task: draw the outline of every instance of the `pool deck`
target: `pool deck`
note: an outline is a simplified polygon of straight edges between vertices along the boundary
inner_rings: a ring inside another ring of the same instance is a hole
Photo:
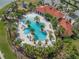
[[[48,40],[46,45],[46,40],[41,41],[42,45],[41,46],[43,47],[52,46],[52,45],[56,40],[56,39],[53,28],[50,22],[46,21],[45,18],[39,15],[40,19],[40,22],[43,22],[45,24],[45,28],[44,29],[47,33],[46,39],[47,37]],[[28,26],[20,22],[19,23],[18,29],[19,37],[22,41],[21,44],[22,44],[26,43],[31,45],[34,46],[38,46],[38,44],[39,40],[35,41],[33,39],[33,35],[31,33],[27,35],[32,37],[31,38],[31,39],[26,36],[23,31],[24,28],[23,25],[26,27]],[[53,38],[50,42],[49,36],[49,32],[51,32],[53,36]],[[36,13],[30,13],[34,15]],[[28,14],[27,13],[27,15],[28,15]],[[51,27],[51,28],[50,29],[50,27]],[[34,44],[34,42],[35,42],[35,43]]]

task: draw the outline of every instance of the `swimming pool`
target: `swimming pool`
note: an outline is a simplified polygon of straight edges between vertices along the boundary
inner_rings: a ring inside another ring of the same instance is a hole
[[[34,40],[37,40],[42,41],[46,39],[47,33],[45,31],[41,31],[41,23],[39,23],[39,24],[34,21],[34,17],[37,16],[38,16],[38,14],[34,14],[32,15],[31,13],[30,15],[26,15],[26,18],[25,19],[21,19],[21,22],[26,25],[27,20],[29,20],[30,24],[29,23],[30,27],[29,29],[29,27],[24,29],[24,35],[26,35],[30,33],[32,28],[34,31]]]

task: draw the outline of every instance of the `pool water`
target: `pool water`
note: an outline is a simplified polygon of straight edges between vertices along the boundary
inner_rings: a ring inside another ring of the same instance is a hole
[[[41,31],[41,23],[38,24],[38,23],[37,23],[34,21],[34,18],[36,16],[36,13],[35,16],[34,15],[33,16],[31,15],[31,16],[29,16],[27,14],[26,19],[22,19],[21,22],[23,22],[25,25],[27,20],[29,20],[30,23],[29,25],[30,25],[30,28],[26,28],[24,29],[24,33],[26,36],[28,34],[31,32],[31,29],[33,29],[34,30],[34,40],[39,40],[42,41],[46,39],[46,35],[48,34],[45,31]],[[31,17],[32,16],[32,17]]]
[[[24,34],[28,34],[30,31],[30,29],[29,28],[25,28],[24,30]]]

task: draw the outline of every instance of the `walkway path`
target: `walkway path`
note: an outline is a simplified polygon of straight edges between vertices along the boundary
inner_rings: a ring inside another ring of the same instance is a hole
[[[5,59],[3,54],[0,50],[0,59]]]

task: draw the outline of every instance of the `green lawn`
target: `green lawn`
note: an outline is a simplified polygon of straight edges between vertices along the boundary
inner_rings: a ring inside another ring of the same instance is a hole
[[[72,40],[73,43],[77,48],[79,52],[79,39],[77,40]],[[77,59],[79,59],[79,56],[77,56]]]
[[[79,50],[79,39],[73,40],[75,39],[69,38],[65,38],[65,41],[71,41],[73,45],[75,45],[78,50]]]
[[[10,49],[10,47],[7,40],[6,31],[5,27],[3,23],[3,22],[0,21],[0,50],[4,53],[5,59],[16,59],[16,55],[13,53],[12,52]]]
[[[79,52],[79,39],[75,40],[74,40],[70,38],[65,38],[65,41],[71,41],[72,43],[77,49]],[[79,59],[79,56],[76,56],[76,59]]]
[[[79,51],[79,39],[77,40],[72,40],[73,43],[77,48]]]

